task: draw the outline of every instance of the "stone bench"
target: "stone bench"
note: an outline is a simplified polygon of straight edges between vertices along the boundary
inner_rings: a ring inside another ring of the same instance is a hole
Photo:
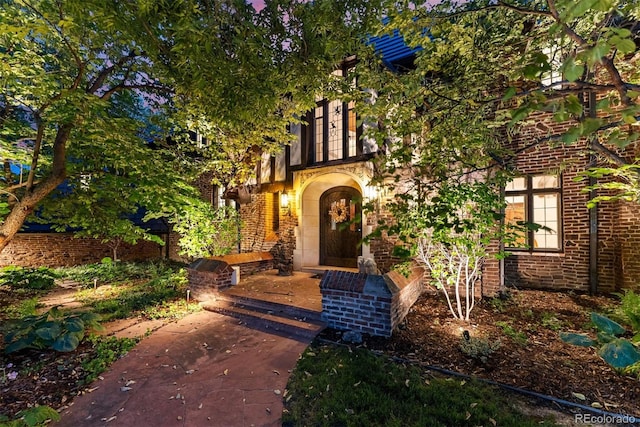
[[[345,331],[355,331],[372,335],[389,337],[395,328],[400,324],[423,291],[424,287],[424,269],[416,267],[412,271],[408,278],[396,272],[392,272],[382,275],[346,272],[329,270],[324,274],[320,284],[322,299],[322,320],[326,322],[329,327]]]
[[[202,301],[212,298],[221,290],[238,283],[242,276],[273,269],[273,256],[268,252],[256,252],[248,253],[232,254],[218,257],[202,258],[195,261],[187,267],[189,288],[194,299]]]
[[[269,252],[244,252],[246,253],[232,254],[216,257],[212,257],[211,259],[224,261],[231,266],[238,267],[240,276],[249,275],[268,270],[272,270],[274,267],[274,260],[273,255]]]

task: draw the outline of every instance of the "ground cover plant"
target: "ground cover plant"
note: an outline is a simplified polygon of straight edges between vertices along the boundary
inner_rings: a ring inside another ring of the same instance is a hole
[[[24,425],[26,419],[38,419],[51,413],[47,408],[59,409],[70,402],[75,395],[89,391],[90,384],[116,360],[124,355],[138,342],[139,338],[118,338],[114,336],[88,334],[87,327],[96,322],[99,314],[103,326],[109,331],[110,319],[131,319],[135,322],[151,319],[177,319],[199,308],[198,304],[189,304],[185,301],[186,277],[181,265],[169,263],[126,263],[106,261],[98,264],[56,269],[55,274],[59,282],[75,283],[75,287],[65,288],[58,286],[50,290],[19,288],[6,284],[0,286],[0,330],[4,337],[12,338],[9,342],[0,344],[0,425]],[[59,293],[83,303],[79,309],[71,310],[63,306],[53,308],[44,306],[46,302]],[[58,337],[63,337],[61,349],[70,351],[60,352],[52,348]],[[67,344],[73,344],[75,349],[67,348]],[[85,326],[81,335],[79,326]],[[9,424],[22,417],[16,424]],[[36,411],[36,405],[42,408]]]
[[[385,356],[377,355],[365,349],[355,349],[316,342],[302,356],[291,377],[284,395],[286,409],[283,416],[283,425],[290,426],[306,425],[323,426],[364,426],[373,425],[396,426],[466,426],[489,425],[512,426],[547,426],[556,425],[550,420],[531,417],[522,414],[505,395],[496,389],[479,383],[458,378],[446,378],[416,367],[395,362]]]

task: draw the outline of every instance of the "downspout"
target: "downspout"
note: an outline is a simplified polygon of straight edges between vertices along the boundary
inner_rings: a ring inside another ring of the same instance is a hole
[[[598,288],[598,207],[596,206],[589,209],[589,291],[591,295],[597,294]],[[595,119],[597,115],[596,108],[596,94],[593,92],[589,92],[589,116]],[[590,151],[589,160],[589,168],[597,166],[597,159],[593,149],[593,142],[597,140],[597,135],[594,135],[589,144]],[[590,175],[588,179],[588,184],[591,189],[589,192],[589,199],[592,200],[597,196],[597,191],[594,187],[597,183],[597,179]]]

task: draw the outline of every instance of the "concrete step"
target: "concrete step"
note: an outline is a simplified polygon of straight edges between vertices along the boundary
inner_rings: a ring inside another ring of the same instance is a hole
[[[314,311],[292,306],[249,298],[224,295],[214,300],[209,300],[201,303],[202,307],[206,310],[236,318],[246,323],[248,327],[253,327],[279,335],[294,338],[307,339],[315,335],[326,326],[321,320],[321,313]]]

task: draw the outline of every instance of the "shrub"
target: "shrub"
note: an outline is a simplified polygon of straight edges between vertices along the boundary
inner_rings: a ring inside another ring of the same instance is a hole
[[[488,361],[489,356],[501,347],[501,340],[490,340],[486,338],[470,336],[466,330],[461,338],[460,348],[463,353],[475,360],[477,360],[484,364]]]
[[[633,290],[626,290],[624,294],[620,294],[621,300],[620,306],[614,311],[615,315],[622,321],[629,324],[635,334],[633,341],[640,342],[640,294],[635,293]]]
[[[6,284],[15,288],[23,288],[39,290],[47,290],[53,288],[55,285],[55,280],[58,276],[55,272],[46,267],[32,268],[28,268],[17,266],[10,266],[0,269],[0,284]]]
[[[98,315],[89,312],[65,314],[54,307],[48,311],[38,316],[30,316],[10,322],[9,331],[5,336],[5,354],[13,353],[27,348],[42,349],[52,349],[57,351],[66,352],[75,350],[83,338],[87,329],[97,329],[101,328],[98,322]]]

